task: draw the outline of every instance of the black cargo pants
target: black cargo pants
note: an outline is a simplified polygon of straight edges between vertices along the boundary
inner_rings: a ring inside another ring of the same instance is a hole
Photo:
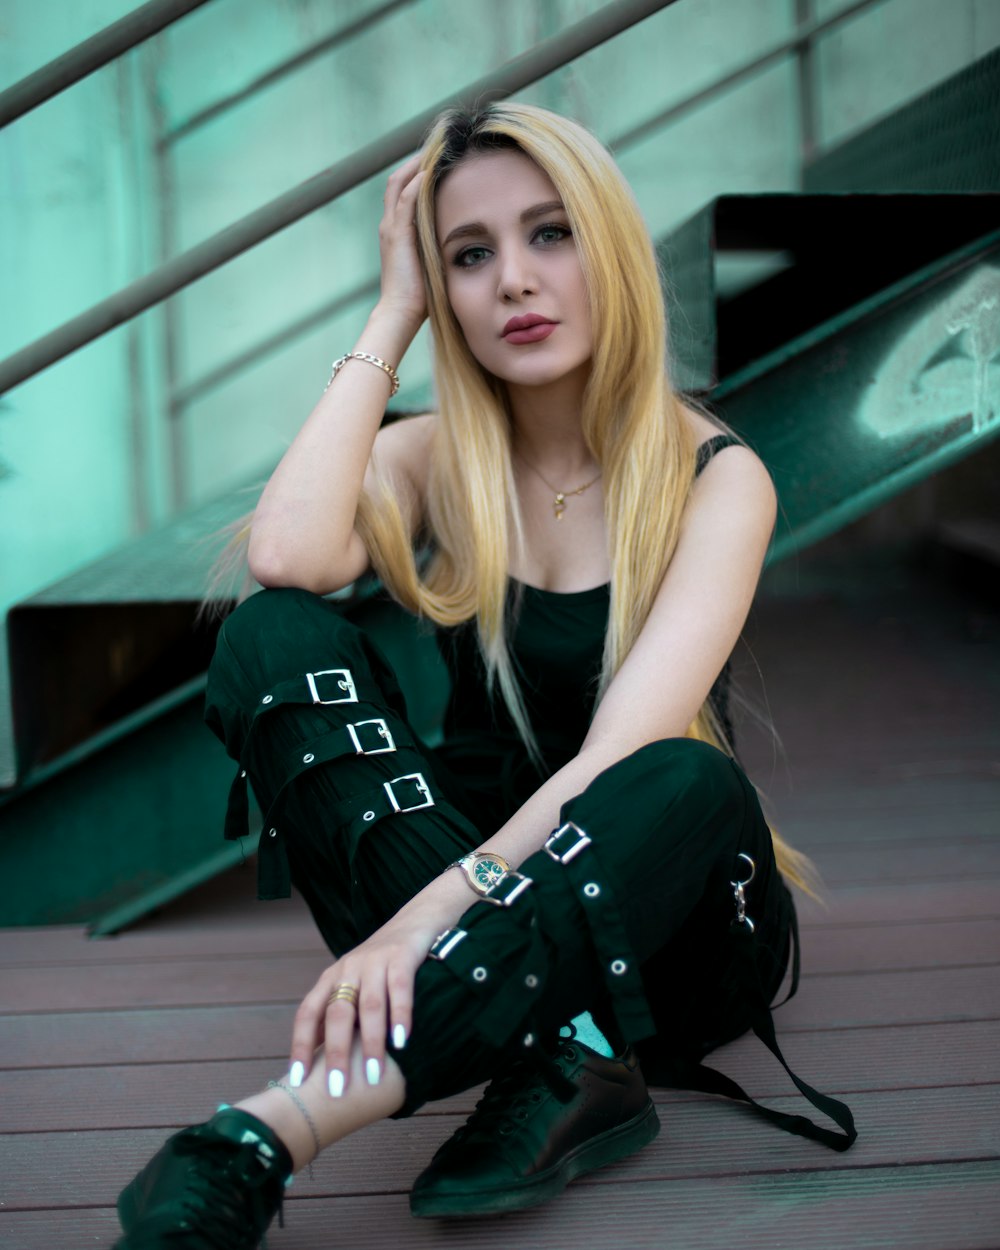
[[[612,1037],[642,1045],[645,1066],[675,1075],[670,1083],[700,1086],[698,1062],[707,1051],[751,1028],[778,988],[786,966],[795,911],[774,862],[770,833],[752,787],[736,764],[717,749],[687,738],[651,743],[600,774],[583,793],[565,803],[550,838],[485,900],[474,901],[456,926],[441,936],[416,975],[413,1033],[404,1051],[393,1052],[408,1082],[404,1113],[485,1080],[513,1056],[543,1050],[569,1018],[588,1008]],[[208,680],[206,720],[239,765],[227,814],[227,837],[246,833],[246,784],[249,779],[264,815],[258,861],[260,898],[287,896],[292,881],[302,893],[330,950],[342,955],[380,926],[429,881],[500,826],[506,814],[484,810],[475,823],[449,795],[449,777],[412,732],[396,676],[376,646],[329,601],[303,591],[284,589],[255,594],[224,621]],[[741,892],[752,927],[738,917],[737,883],[753,877]]]

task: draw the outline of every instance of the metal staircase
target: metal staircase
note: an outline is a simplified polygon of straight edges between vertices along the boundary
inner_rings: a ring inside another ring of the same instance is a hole
[[[1000,144],[987,139],[1000,133],[999,53],[992,55],[805,170],[805,195],[722,196],[658,246],[672,301],[679,382],[703,394],[756,449],[775,475],[782,518],[769,559],[775,561],[839,528],[921,478],[983,446],[1000,432]],[[10,787],[0,794],[0,867],[6,884],[0,925],[88,920],[96,933],[109,933],[226,867],[245,852],[220,840],[221,816],[233,767],[201,725],[200,699],[214,628],[197,615],[216,545],[207,540],[249,507],[246,493],[236,493],[185,515],[11,609],[8,620],[11,732],[0,740],[0,774]],[[0,365],[7,386],[117,324],[223,260],[253,242],[249,219],[200,248]],[[430,735],[445,694],[435,651],[391,607],[365,592],[344,606],[376,630],[424,716],[417,728]],[[508,95],[593,41],[606,39],[665,4],[618,3],[553,39],[474,86],[474,94]],[[415,145],[423,116],[365,152],[355,175],[381,168]],[[942,115],[973,120],[965,161],[941,160],[939,129],[927,122]],[[295,193],[290,194],[253,217],[258,240],[287,222]],[[881,163],[870,154],[889,147],[895,155],[893,181],[880,185]],[[343,171],[322,192],[336,195]]]

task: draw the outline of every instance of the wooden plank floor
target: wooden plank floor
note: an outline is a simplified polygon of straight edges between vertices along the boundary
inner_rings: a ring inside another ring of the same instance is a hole
[[[748,631],[749,648],[767,678],[764,692],[786,748],[779,756],[765,733],[745,725],[743,755],[785,834],[814,857],[825,879],[825,906],[802,902],[804,973],[800,994],[777,1015],[781,1041],[793,1069],[853,1106],[861,1135],[855,1148],[842,1156],[765,1126],[740,1107],[692,1094],[657,1093],[663,1133],[636,1157],[579,1182],[553,1205],[499,1220],[442,1225],[411,1220],[405,1200],[410,1180],[473,1104],[476,1092],[430,1107],[409,1122],[377,1125],[327,1155],[289,1191],[285,1227],[268,1238],[273,1250],[317,1250],[321,1247],[651,1247],[894,1247],[898,1250],[995,1250],[1000,1241],[1000,615],[933,583],[897,586],[880,578],[871,585],[764,598]],[[258,1086],[281,1070],[292,1008],[326,959],[299,902],[256,904],[249,866],[191,895],[120,938],[93,943],[74,927],[0,931],[0,1245],[12,1250],[111,1245],[117,1230],[112,1207],[117,1191],[169,1131]],[[779,1108],[805,1110],[780,1068],[754,1039],[743,1039],[719,1054],[718,1064]],[[762,694],[744,656],[748,692]]]

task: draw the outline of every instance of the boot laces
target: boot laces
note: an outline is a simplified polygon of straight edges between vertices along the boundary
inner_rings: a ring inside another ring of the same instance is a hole
[[[461,1133],[462,1139],[466,1141],[473,1136],[491,1139],[495,1132],[505,1136],[515,1131],[519,1123],[525,1121],[533,1108],[553,1095],[567,1102],[576,1092],[575,1088],[566,1078],[558,1062],[560,1057],[572,1062],[577,1053],[571,1038],[560,1038],[559,1049],[554,1057],[547,1056],[539,1048],[531,1058],[518,1059],[488,1085]]]
[[[205,1137],[193,1133],[177,1144],[177,1153],[191,1156],[192,1162],[181,1203],[185,1224],[166,1235],[180,1244],[201,1250],[246,1250],[258,1242],[277,1207],[279,1226],[283,1226],[282,1186],[256,1142],[222,1142],[217,1136]]]

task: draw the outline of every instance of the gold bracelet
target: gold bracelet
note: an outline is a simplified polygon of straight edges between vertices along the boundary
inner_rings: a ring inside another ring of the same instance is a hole
[[[324,392],[328,390],[339,372],[350,359],[357,359],[371,364],[382,370],[390,378],[391,387],[390,398],[396,395],[400,386],[400,381],[396,370],[384,360],[367,352],[353,351],[333,361],[331,375]]]

